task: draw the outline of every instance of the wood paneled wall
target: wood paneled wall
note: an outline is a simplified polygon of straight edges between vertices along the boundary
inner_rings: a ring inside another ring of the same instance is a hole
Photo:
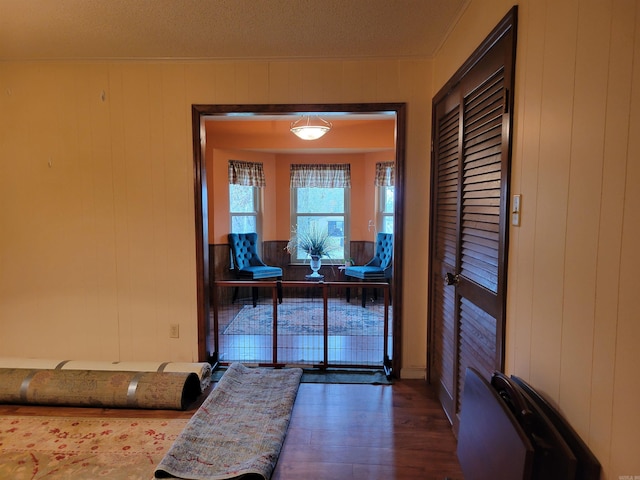
[[[328,60],[310,61],[237,61],[3,62],[0,68],[0,355],[101,360],[146,360],[197,361],[195,235],[191,109],[192,104],[227,104],[405,102],[408,106],[407,169],[417,174],[405,191],[407,202],[424,212],[429,140],[423,133],[430,131],[431,60],[420,59]],[[426,307],[421,296],[410,293],[421,283],[412,281],[408,289],[411,301],[403,307],[409,319],[402,331],[409,342],[403,350],[404,376],[423,377],[426,354]],[[406,227],[407,248],[417,251],[424,224],[416,223]],[[170,325],[179,324],[180,339],[169,338]],[[426,253],[418,253],[414,260],[426,265]]]

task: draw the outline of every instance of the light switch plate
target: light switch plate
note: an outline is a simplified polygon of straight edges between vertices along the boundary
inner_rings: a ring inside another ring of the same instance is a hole
[[[521,218],[521,194],[513,195],[511,215],[511,224],[514,226],[520,226]]]

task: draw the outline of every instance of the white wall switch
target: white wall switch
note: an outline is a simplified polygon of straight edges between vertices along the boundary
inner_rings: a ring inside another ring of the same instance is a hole
[[[511,218],[511,224],[514,226],[520,226],[521,216],[521,194],[516,194],[518,195],[513,195],[512,203]]]

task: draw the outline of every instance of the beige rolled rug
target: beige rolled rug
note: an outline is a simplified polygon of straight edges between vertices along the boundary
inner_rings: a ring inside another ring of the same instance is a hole
[[[199,378],[194,372],[143,372],[12,368],[0,368],[0,403],[39,405],[117,408],[167,409],[184,410],[201,394]]]
[[[210,384],[212,371],[211,364],[204,362],[170,362],[148,361],[105,361],[83,360],[48,359],[10,357],[0,357],[0,368],[20,368],[43,369],[76,370],[117,371],[148,372],[194,372],[200,379],[201,391],[205,390]]]

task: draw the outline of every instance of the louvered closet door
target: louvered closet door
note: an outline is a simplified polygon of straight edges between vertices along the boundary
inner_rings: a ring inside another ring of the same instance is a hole
[[[434,98],[431,245],[429,376],[431,383],[436,385],[443,406],[453,424],[457,427],[466,368],[472,366],[488,379],[494,370],[503,370],[507,237],[509,164],[510,150],[510,112],[509,93],[512,89],[511,67],[505,56],[512,51],[512,35],[507,33],[445,94]]]
[[[437,380],[440,399],[447,413],[453,411],[456,383],[456,339],[458,332],[456,306],[456,290],[447,285],[446,277],[457,271],[458,266],[460,157],[460,110],[457,98],[449,97],[449,102],[443,102],[438,106],[437,125],[436,159],[434,167],[434,207],[432,221],[435,226],[435,233],[432,237],[431,295],[432,301],[432,316],[436,321],[431,324],[431,381]]]

